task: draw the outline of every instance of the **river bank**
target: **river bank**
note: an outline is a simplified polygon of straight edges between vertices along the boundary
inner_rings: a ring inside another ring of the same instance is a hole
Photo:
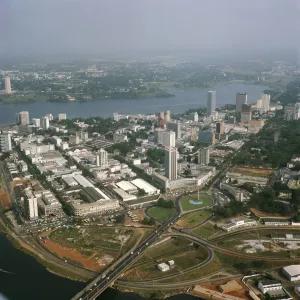
[[[159,111],[171,109],[171,113],[180,113],[187,110],[206,106],[208,89],[199,89],[195,88],[186,90],[174,88],[167,88],[168,93],[172,93],[176,97],[168,98],[146,98],[137,100],[135,99],[104,99],[100,101],[76,102],[64,103],[54,102],[16,103],[12,103],[0,104],[0,125],[15,124],[16,116],[20,111],[29,111],[30,118],[39,118],[51,112],[55,117],[60,113],[66,113],[68,118],[86,117],[99,116],[105,118],[112,116],[115,111],[124,114],[151,114]],[[248,103],[254,103],[260,97],[264,90],[268,88],[267,86],[253,85],[247,85],[240,83],[232,83],[228,84],[221,84],[216,87],[217,99],[217,106],[222,106],[226,104],[234,104],[237,91],[248,93]]]

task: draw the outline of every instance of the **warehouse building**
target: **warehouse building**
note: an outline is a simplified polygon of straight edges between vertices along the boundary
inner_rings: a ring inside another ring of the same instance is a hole
[[[120,188],[115,188],[113,189],[116,194],[124,201],[136,200],[138,198],[134,195],[129,194],[122,189]]]
[[[160,194],[160,190],[151,185],[142,179],[138,178],[139,179],[134,179],[134,180],[130,182],[138,188],[145,191],[148,195],[158,195]]]
[[[127,193],[132,194],[134,194],[138,192],[138,188],[134,185],[128,181],[121,181],[115,184],[121,189]]]
[[[283,271],[283,273],[289,280],[293,282],[296,281],[300,281],[300,265],[289,265],[291,266],[284,267],[282,271]]]
[[[236,229],[245,227],[254,226],[257,224],[255,220],[244,220],[234,219],[230,221],[232,222],[228,224],[227,224],[222,227],[222,229],[228,232]]]

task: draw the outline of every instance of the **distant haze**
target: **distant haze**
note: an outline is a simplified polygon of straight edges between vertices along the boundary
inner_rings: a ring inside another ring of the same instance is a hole
[[[299,43],[300,8],[298,0],[0,0],[0,21],[1,35],[0,55],[42,55],[66,53],[75,54],[102,54],[111,51],[117,53],[141,51],[165,54],[174,51],[196,51],[200,53],[213,53],[217,55],[230,54],[241,54],[261,51],[265,53],[274,51],[283,52],[289,50],[294,51],[295,57]]]

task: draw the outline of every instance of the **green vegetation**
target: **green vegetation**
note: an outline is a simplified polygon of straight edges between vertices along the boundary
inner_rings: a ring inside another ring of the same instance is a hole
[[[202,226],[192,231],[192,234],[200,238],[206,238],[210,237],[215,234],[220,232],[220,229],[215,228],[211,223],[207,223]]]
[[[164,222],[170,218],[170,217],[174,215],[175,211],[175,209],[173,208],[168,208],[160,207],[154,206],[156,207],[151,207],[148,211],[149,216],[160,221]]]
[[[232,217],[247,211],[247,209],[243,204],[242,202],[234,200],[232,200],[230,204],[226,205],[225,207],[219,206],[218,205],[215,209],[215,212],[216,216],[220,216],[226,218]]]
[[[165,151],[161,149],[157,149],[155,148],[153,149],[148,149],[147,154],[148,159],[151,166],[154,167],[160,167],[163,163],[164,165],[165,155]]]
[[[190,201],[194,201],[197,202],[198,200],[198,194],[193,194],[185,196],[180,200],[182,207],[184,211],[188,211],[204,207],[211,205],[213,202],[213,200],[211,196],[203,193],[200,193],[199,196],[199,202],[203,202],[200,204],[194,204],[190,203]]]
[[[11,103],[34,102],[45,101],[49,98],[48,97],[41,93],[31,92],[28,93],[20,94],[6,95],[0,96],[0,102],[5,103]]]
[[[276,198],[274,190],[270,188],[265,188],[264,190],[259,193],[256,193],[252,194],[251,199],[250,205],[255,207],[267,213],[278,213],[282,215],[289,215],[293,212],[289,203],[286,203],[276,200]],[[298,205],[295,205],[295,210],[297,211],[298,209]],[[293,200],[296,202],[297,204],[298,198]]]
[[[187,228],[191,227],[195,227],[202,223],[203,222],[212,215],[212,212],[208,210],[200,210],[202,211],[198,211],[187,214],[182,217],[177,223],[178,226]]]

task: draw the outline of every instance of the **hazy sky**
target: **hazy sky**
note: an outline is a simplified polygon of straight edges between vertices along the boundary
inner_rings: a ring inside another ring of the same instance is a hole
[[[277,49],[296,48],[300,35],[299,27],[300,11],[300,5],[298,0],[0,0],[0,26],[1,30],[0,53],[20,54],[77,53],[100,53],[112,49],[120,50],[129,49],[193,49],[221,51],[243,51],[247,49]]]

